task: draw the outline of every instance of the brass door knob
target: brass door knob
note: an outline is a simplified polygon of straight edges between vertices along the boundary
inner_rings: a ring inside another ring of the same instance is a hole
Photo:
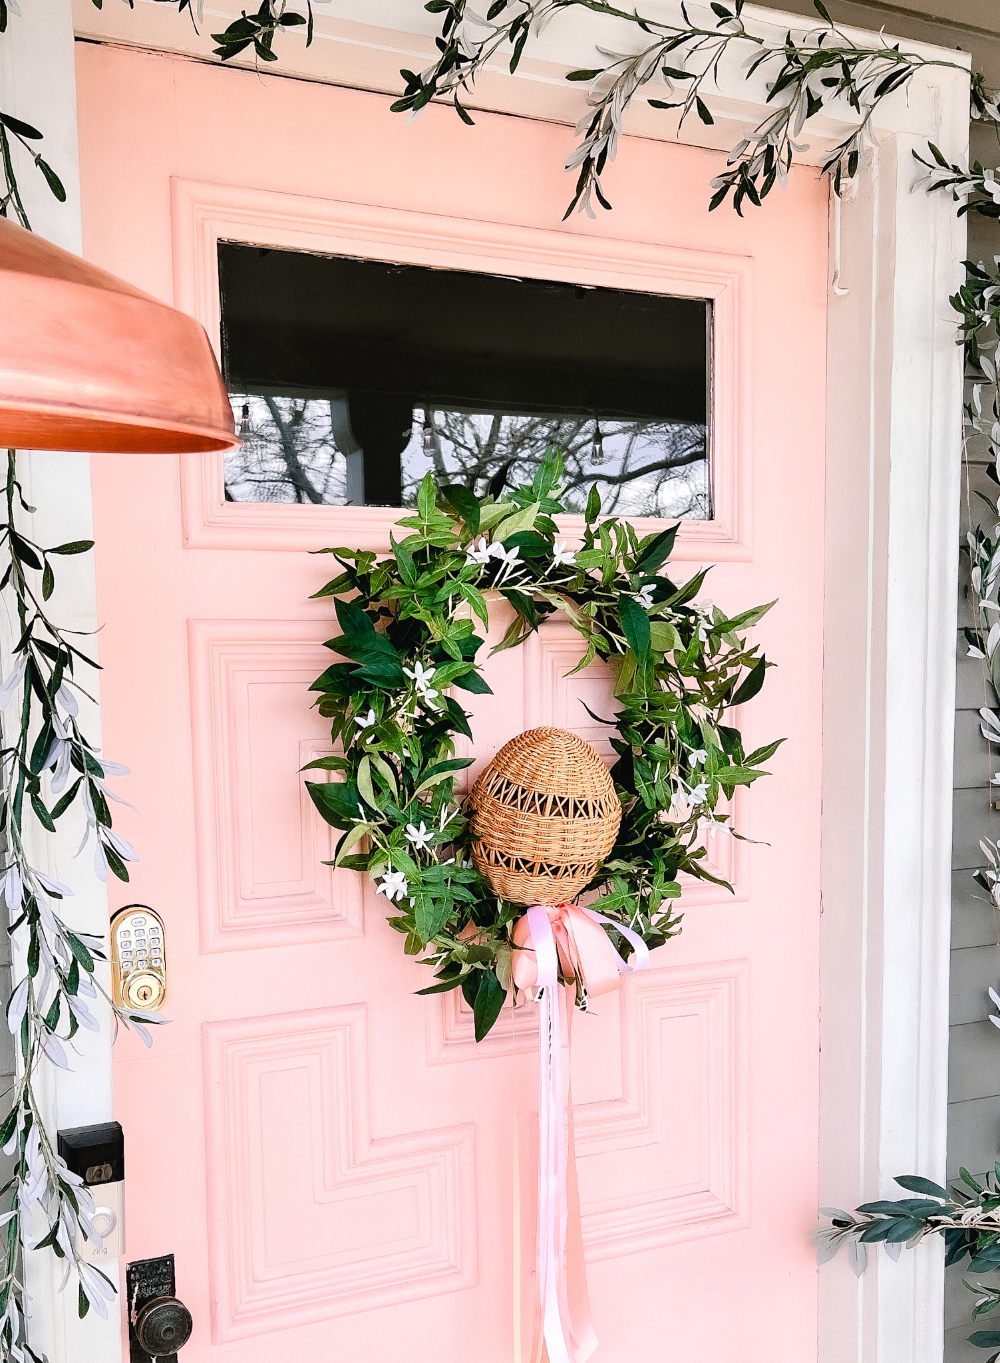
[[[134,1331],[136,1340],[145,1353],[154,1358],[175,1353],[187,1342],[192,1332],[193,1322],[191,1314],[179,1299],[170,1295],[154,1298],[141,1307],[135,1321]]]

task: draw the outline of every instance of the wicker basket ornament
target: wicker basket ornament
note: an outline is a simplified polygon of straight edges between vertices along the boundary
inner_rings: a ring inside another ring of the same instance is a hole
[[[476,781],[470,796],[474,840],[470,851],[475,865],[499,897],[518,904],[555,904],[569,902],[593,878],[615,843],[622,812],[609,771],[594,748],[576,735],[561,728],[541,727],[520,734],[503,747]]]

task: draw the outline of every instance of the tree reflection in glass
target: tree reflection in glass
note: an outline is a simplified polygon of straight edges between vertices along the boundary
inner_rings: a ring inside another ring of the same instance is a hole
[[[431,467],[438,481],[463,483],[481,493],[503,473],[512,485],[529,481],[550,445],[562,450],[566,470],[564,502],[581,512],[591,483],[597,482],[607,514],[705,520],[711,518],[711,494],[705,425],[696,423],[575,414],[488,413],[429,405],[412,407],[409,425],[399,430],[393,460],[398,456],[403,505],[412,505],[421,476]],[[396,504],[365,485],[365,469],[373,466],[352,432],[343,395],[326,398],[232,394],[234,413],[244,446],[225,457],[226,499],[244,502],[308,503],[317,505]]]

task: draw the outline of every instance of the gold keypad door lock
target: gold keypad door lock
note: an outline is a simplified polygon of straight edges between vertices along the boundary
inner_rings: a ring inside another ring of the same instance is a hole
[[[146,905],[131,904],[118,911],[111,919],[113,990],[115,1002],[125,1009],[158,1010],[165,1001],[167,989],[165,938],[163,923],[159,916]]]

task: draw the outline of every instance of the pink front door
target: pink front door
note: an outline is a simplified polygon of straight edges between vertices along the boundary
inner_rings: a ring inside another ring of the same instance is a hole
[[[378,95],[245,73],[111,47],[77,48],[86,254],[217,328],[214,263],[217,239],[713,299],[713,519],[684,530],[674,575],[714,562],[709,594],[726,609],[780,598],[758,633],[776,667],[745,719],[753,743],[787,735],[769,778],[737,806],[738,827],[756,841],[712,848],[737,891],[690,890],[683,935],[654,953],[651,969],[574,1026],[573,1076],[584,1235],[601,1363],[806,1363],[817,1352],[813,1227],[817,1185],[819,862],[826,188],[805,171],[746,220],[705,210],[717,154],[639,139],[623,147],[615,173],[615,214],[560,226],[566,130],[546,123],[480,115],[474,132],[434,106],[410,129]],[[354,508],[225,504],[214,458],[94,458],[104,726],[108,751],[134,768],[123,830],[143,857],[119,902],[149,901],[166,919],[170,1021],[148,1054],[128,1035],[117,1040],[116,1113],[127,1134],[128,1259],[175,1253],[178,1291],[196,1320],[183,1363],[510,1362],[516,1250],[530,1260],[530,1226],[513,1245],[513,1093],[533,1090],[534,1010],[505,1017],[480,1047],[459,996],[416,998],[427,977],[386,924],[384,903],[352,872],[325,869],[331,840],[304,795],[298,768],[329,746],[306,687],[330,659],[320,645],[335,632],[329,602],[311,602],[329,562],[306,553],[325,544],[387,545],[392,513]],[[607,680],[596,670],[565,680],[579,654],[573,633],[556,624],[489,665],[494,697],[477,697],[474,754],[481,763],[522,728],[554,722],[597,739],[575,701],[607,705]]]

